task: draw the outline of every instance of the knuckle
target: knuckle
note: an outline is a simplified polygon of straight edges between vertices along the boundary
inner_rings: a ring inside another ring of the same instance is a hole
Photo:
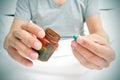
[[[86,47],[91,47],[91,45],[89,41],[85,39],[84,40],[83,38],[82,45]]]
[[[8,54],[14,59],[16,59],[16,55],[14,55],[10,53]]]
[[[114,58],[116,57],[114,52],[112,50],[109,54],[108,52],[107,58],[108,57],[107,61],[111,62],[116,59]]]
[[[109,67],[109,63],[106,63],[105,66],[105,68]]]
[[[13,44],[13,47],[18,45],[18,41],[14,41],[10,44]]]
[[[24,58],[20,58],[19,61],[21,64],[25,65],[26,63],[25,59]]]
[[[88,66],[89,64],[89,62],[88,61],[84,61],[83,64],[84,66]]]
[[[8,45],[14,47],[15,47],[15,42],[17,42],[12,39],[14,38],[10,38],[9,41]]]
[[[89,46],[89,44],[84,38],[84,41],[82,43],[83,45],[88,46]]]
[[[36,40],[34,38],[30,37],[29,36],[26,40],[26,41],[28,45],[33,47]]]
[[[24,50],[23,54],[27,57],[31,58],[31,54],[35,53],[31,50],[29,49],[25,49],[27,50]]]
[[[30,52],[28,49],[23,49],[23,53],[28,56]]]
[[[88,62],[86,62],[85,67],[89,68],[90,69],[94,69],[94,67]]]
[[[31,25],[31,23],[28,23],[23,26],[24,28],[25,29],[29,29]]]
[[[114,51],[111,56],[111,61],[115,60],[115,56],[116,57],[114,53]]]
[[[7,49],[9,55],[14,59],[16,59],[17,56],[15,55],[17,55],[15,50],[10,47]],[[13,55],[13,53],[14,53],[14,54]]]
[[[16,29],[12,31],[12,35],[19,34],[20,30]]]
[[[96,56],[92,54],[91,54],[87,56],[87,60],[89,60],[91,62],[96,61]]]
[[[29,49],[30,47],[35,48],[35,42],[39,42],[34,39],[29,37],[27,38],[26,38],[25,42],[24,42],[27,47],[28,45]]]
[[[25,35],[22,35],[23,31],[21,30],[16,29],[16,31],[15,29],[12,33],[13,37],[19,39],[23,37]]]
[[[110,56],[108,59],[109,62],[112,62],[115,58],[116,57]]]

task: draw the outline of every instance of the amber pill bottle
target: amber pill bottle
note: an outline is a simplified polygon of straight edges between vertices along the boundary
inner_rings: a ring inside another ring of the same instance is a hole
[[[50,28],[46,28],[45,33],[46,34],[45,37],[40,39],[40,40],[42,43],[42,47],[39,51],[38,49],[37,51],[39,55],[39,60],[44,61],[48,61],[48,60],[57,48],[58,46],[58,42],[60,39],[60,35],[51,29]]]

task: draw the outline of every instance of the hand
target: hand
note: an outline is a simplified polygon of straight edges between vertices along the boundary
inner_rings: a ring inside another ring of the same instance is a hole
[[[33,60],[38,59],[38,55],[33,49],[33,48],[37,50],[39,50],[40,49],[42,45],[41,42],[36,38],[42,38],[46,35],[45,34],[44,30],[39,27],[38,26],[34,24],[28,23],[28,24],[21,26],[19,27],[21,28],[14,29],[9,33],[5,40],[4,45],[5,48],[8,52],[11,57],[20,63],[27,66],[32,66],[32,64],[33,64],[31,60]]]
[[[83,36],[79,36],[77,40],[76,41],[72,41],[71,47],[72,45],[72,50],[75,56],[81,64],[90,69],[96,69],[100,70],[104,68],[109,66],[110,62],[114,60],[115,56],[114,52],[108,42],[102,37],[96,34],[91,34],[93,35]]]

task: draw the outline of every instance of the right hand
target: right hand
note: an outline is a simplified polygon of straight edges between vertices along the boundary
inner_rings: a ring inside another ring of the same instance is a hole
[[[12,29],[6,37],[5,41],[4,42],[4,47],[8,52],[11,57],[20,63],[26,66],[32,66],[33,64],[31,60],[35,60],[38,59],[38,53],[33,50],[33,48],[37,50],[41,49],[42,45],[42,43],[37,39],[42,38],[45,36],[45,33],[43,29],[36,25],[31,23],[28,23],[25,25],[20,26],[20,28]]]

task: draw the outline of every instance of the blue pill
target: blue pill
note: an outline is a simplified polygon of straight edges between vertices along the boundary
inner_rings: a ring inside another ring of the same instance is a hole
[[[74,35],[73,38],[75,40],[77,40],[78,36]]]

